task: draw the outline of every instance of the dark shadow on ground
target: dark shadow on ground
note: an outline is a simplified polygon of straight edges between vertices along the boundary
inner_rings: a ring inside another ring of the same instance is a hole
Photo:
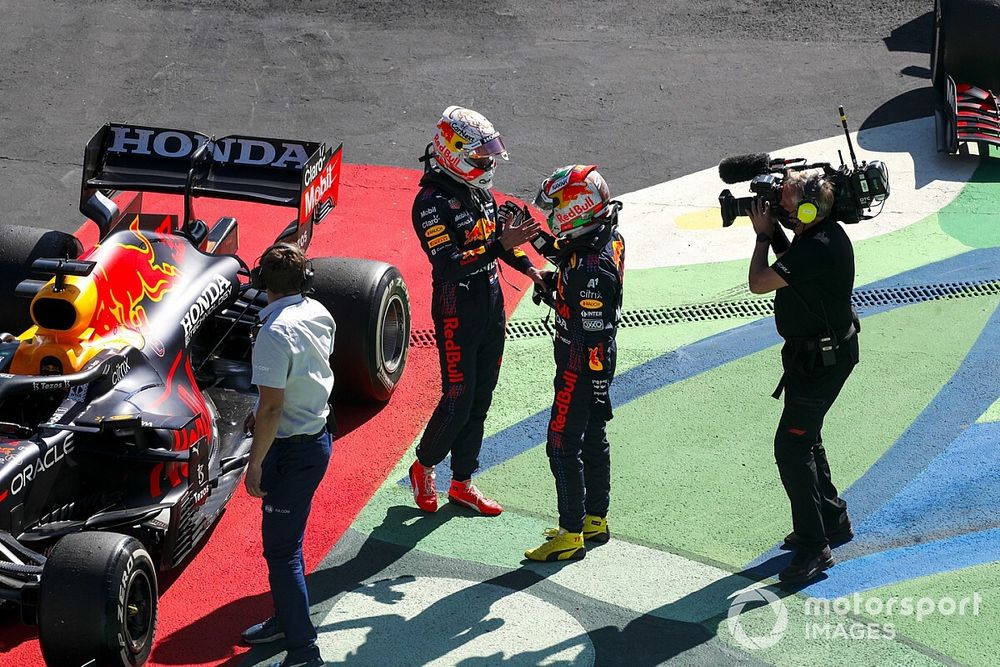
[[[555,656],[568,649],[593,647],[595,665],[656,665],[686,653],[716,638],[716,625],[726,617],[733,597],[754,582],[780,570],[791,556],[783,554],[753,569],[732,574],[653,612],[633,619],[625,625],[606,625],[539,650],[520,652],[507,658],[503,653],[463,660],[457,664],[468,667],[498,664],[534,665],[543,662],[560,665]],[[491,617],[493,605],[510,595],[528,590],[560,569],[563,565],[525,562],[520,568],[501,574],[437,600],[411,619],[395,614],[345,620],[316,628],[322,633],[355,628],[367,630],[365,642],[348,657],[348,664],[379,665],[394,663],[405,650],[405,664],[425,664],[438,660],[478,637],[500,629],[505,621]],[[410,551],[426,535],[448,517],[424,515],[409,507],[392,507],[383,523],[368,537],[355,558],[342,565],[313,574],[308,581],[316,602],[350,591],[371,595],[384,605],[400,601],[405,593],[392,587],[413,581],[413,576],[405,575],[363,585],[361,584]],[[553,592],[561,606],[570,613],[576,605],[604,604],[556,587]],[[247,656],[247,663],[259,661],[274,654],[259,649]],[[792,589],[772,589],[780,599],[795,593]],[[727,656],[739,650],[725,646]],[[758,664],[747,655],[745,664]],[[406,520],[418,515],[417,521],[407,524]]]
[[[912,52],[929,54],[932,48],[933,10],[928,12],[893,29],[889,36],[882,40],[890,52]]]
[[[354,590],[404,556],[435,529],[462,511],[446,504],[436,513],[428,514],[409,506],[390,507],[382,524],[375,528],[356,556],[346,563],[317,571],[307,578],[311,604],[315,606],[342,592]],[[237,599],[187,626],[161,641],[154,650],[154,660],[171,664],[198,664],[228,659],[223,665],[230,666],[260,662],[281,652],[280,641],[274,645],[257,647],[249,653],[231,657],[233,648],[239,644],[239,631],[265,617],[271,612],[271,599],[269,593]],[[217,642],[194,641],[207,633],[219,638]]]
[[[386,407],[387,403],[358,403],[336,402],[334,408],[337,424],[336,437],[344,437],[376,416]]]
[[[886,102],[872,112],[864,121],[858,131],[865,132],[874,128],[900,122],[926,117],[933,114],[937,101],[937,92],[932,86],[921,88],[908,91]],[[900,146],[884,149],[900,152],[909,148]],[[926,139],[933,144],[934,137],[932,133]],[[875,149],[865,145],[865,148]],[[860,143],[865,143],[859,138]]]

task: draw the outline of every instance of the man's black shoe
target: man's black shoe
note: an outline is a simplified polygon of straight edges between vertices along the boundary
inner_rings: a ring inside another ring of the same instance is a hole
[[[276,617],[271,617],[264,621],[248,628],[241,633],[243,641],[248,644],[261,644],[273,642],[285,638],[285,634],[279,628]]]
[[[854,537],[854,533],[850,521],[848,521],[833,531],[826,533],[826,537],[832,547],[838,546],[851,541]],[[801,539],[798,534],[793,531],[786,536],[781,548],[785,550],[800,550],[803,546]]]
[[[778,574],[780,581],[788,583],[800,583],[807,582],[834,565],[834,560],[829,547],[825,547],[818,551],[798,551],[788,566]]]
[[[271,663],[270,667],[324,667],[325,663],[321,658],[315,658],[304,660],[289,660],[287,657],[285,660]]]

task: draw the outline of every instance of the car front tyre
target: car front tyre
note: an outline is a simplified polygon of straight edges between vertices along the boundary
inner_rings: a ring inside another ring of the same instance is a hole
[[[149,554],[138,540],[121,534],[102,532],[85,532],[66,536],[55,545],[45,564],[41,579],[38,616],[41,649],[47,665],[78,667],[91,661],[97,665],[116,665],[135,667],[145,664],[152,650],[157,614],[157,592],[156,569]]]

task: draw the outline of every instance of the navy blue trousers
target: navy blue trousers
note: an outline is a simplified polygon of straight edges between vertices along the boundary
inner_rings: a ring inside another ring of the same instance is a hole
[[[496,277],[480,274],[468,278],[463,284],[450,283],[435,287],[432,306],[442,379],[442,395],[429,421],[416,450],[417,459],[425,466],[435,466],[451,454],[452,478],[457,481],[468,481],[478,467],[485,422],[497,382],[504,348],[505,318],[503,296]]]
[[[566,345],[557,338],[555,344],[556,375],[554,381],[555,398],[550,415],[546,449],[556,486],[560,527],[570,532],[583,531],[586,514],[607,517],[610,500],[610,447],[606,434],[606,424],[613,416],[609,392],[615,369],[616,345],[613,339],[605,352],[604,368],[606,372],[599,376],[585,370],[588,364],[584,357],[588,352],[587,347]]]
[[[314,441],[304,443],[272,445],[262,464],[262,488],[266,493],[262,503],[262,536],[276,618],[285,636],[285,646],[290,660],[303,661],[321,656],[315,642],[317,635],[310,617],[310,607],[305,578],[305,567],[302,548],[304,533],[314,493],[324,475],[328,465],[332,447],[331,436],[325,433]]]

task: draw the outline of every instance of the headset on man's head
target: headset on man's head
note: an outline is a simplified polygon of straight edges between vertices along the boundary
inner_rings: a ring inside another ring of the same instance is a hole
[[[798,205],[796,213],[796,217],[798,221],[806,225],[816,221],[818,216],[820,207],[819,198],[823,187],[826,182],[823,178],[809,179],[803,186],[803,194]]]
[[[293,244],[285,242],[279,242],[272,245],[265,249],[257,259],[255,264],[250,273],[250,280],[251,286],[262,291],[267,289],[266,283],[263,274],[261,263],[264,257],[273,250],[280,248],[287,248],[302,253],[301,249],[297,246]],[[315,271],[311,260],[304,257],[299,293],[306,294],[311,291],[315,276]]]

